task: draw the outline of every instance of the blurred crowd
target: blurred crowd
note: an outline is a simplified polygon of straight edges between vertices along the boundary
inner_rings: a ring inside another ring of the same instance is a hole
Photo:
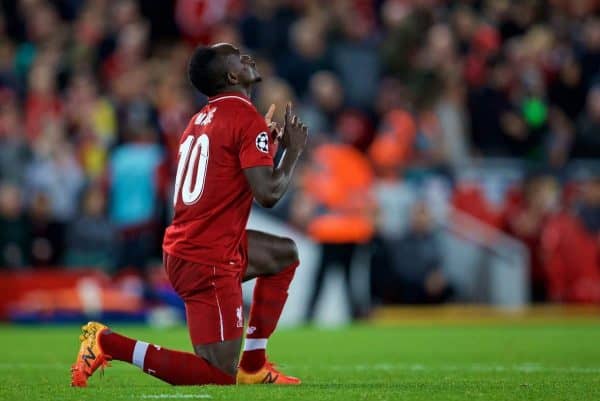
[[[277,106],[275,118],[281,120],[285,102],[291,99],[310,130],[310,144],[291,194],[272,212],[304,231],[322,246],[323,256],[312,300],[313,307],[328,265],[341,264],[347,270],[357,246],[372,244],[373,295],[383,302],[440,302],[452,297],[452,286],[444,275],[435,236],[439,221],[450,218],[449,205],[525,242],[530,251],[533,299],[600,303],[600,175],[592,167],[579,182],[563,174],[574,160],[600,161],[600,6],[596,0],[462,0],[458,1],[426,0],[190,0],[162,1],[108,0],[1,0],[0,5],[0,267],[17,269],[32,266],[98,266],[112,273],[126,267],[142,268],[161,258],[162,231],[170,219],[171,187],[179,136],[191,116],[207,101],[187,83],[186,68],[189,55],[197,43],[232,42],[254,54],[263,79],[253,98],[261,113],[272,103]],[[519,160],[520,179],[502,181],[502,188],[489,191],[484,181],[464,174],[464,167],[495,158]]]

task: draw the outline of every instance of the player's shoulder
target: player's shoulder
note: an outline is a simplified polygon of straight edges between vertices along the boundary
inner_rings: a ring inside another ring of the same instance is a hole
[[[242,136],[249,129],[263,131],[267,130],[264,118],[259,113],[250,100],[243,96],[235,94],[222,94],[209,99],[208,103],[197,113],[191,118],[188,129],[196,130],[200,129],[204,131],[208,127],[216,127],[222,136],[233,135],[233,138],[239,138],[240,133]]]
[[[233,121],[240,121],[256,118],[259,114],[256,108],[249,99],[244,96],[230,93],[227,93],[210,98],[207,105],[209,109],[214,109],[219,111],[219,113],[224,112],[231,115],[233,117]]]

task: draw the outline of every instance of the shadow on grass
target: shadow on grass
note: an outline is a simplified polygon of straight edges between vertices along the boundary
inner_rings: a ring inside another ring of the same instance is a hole
[[[118,383],[110,383],[105,386],[97,385],[91,385],[83,391],[101,391],[108,388],[115,389],[122,389],[126,388],[133,389],[137,391],[144,390],[148,392],[186,392],[198,390],[213,391],[230,391],[234,392],[241,391],[261,391],[270,389],[280,391],[296,391],[301,392],[305,390],[370,390],[393,389],[399,389],[406,388],[408,385],[401,383],[388,383],[382,382],[376,383],[371,382],[367,383],[304,383],[299,386],[275,386],[265,385],[247,386],[243,385],[239,386],[234,385],[230,386],[206,385],[200,386],[169,386],[141,384],[132,383],[130,384]],[[73,391],[82,391],[74,387]]]

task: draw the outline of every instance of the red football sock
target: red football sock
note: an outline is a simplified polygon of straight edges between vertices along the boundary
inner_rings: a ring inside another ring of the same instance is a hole
[[[108,330],[102,332],[99,340],[102,350],[114,360],[117,360],[132,363],[134,349],[137,341]]]
[[[192,385],[215,384],[224,385],[235,384],[236,379],[217,368],[204,359],[193,354],[166,349],[155,345],[131,339],[108,330],[100,338],[100,345],[105,353],[115,360],[119,360],[133,364],[139,367],[145,372],[173,385]]]
[[[299,262],[295,263],[275,275],[258,277],[255,285],[245,345],[240,364],[243,369],[250,372],[256,371],[263,367],[266,361],[266,348],[267,340],[274,331],[276,327],[288,296],[288,290]]]

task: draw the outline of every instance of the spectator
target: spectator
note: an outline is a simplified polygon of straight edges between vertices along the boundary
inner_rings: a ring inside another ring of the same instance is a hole
[[[116,128],[113,113],[111,106],[106,99],[101,98],[98,92],[99,90],[93,76],[88,72],[81,72],[70,77],[69,84],[65,90],[66,96],[65,113],[71,129],[77,132],[78,130],[89,129],[97,133],[106,145],[111,145],[115,140]]]
[[[22,119],[12,92],[8,91],[3,92],[2,103],[0,106],[0,182],[7,181],[14,183],[22,183],[25,177],[25,172],[30,161],[31,157],[31,152],[23,134]]]
[[[309,93],[304,102],[301,108],[300,113],[301,118],[310,126],[313,133],[331,135],[334,129],[335,121],[335,117],[342,111],[344,104],[344,91],[339,80],[336,75],[328,71],[319,71],[312,76],[309,82]]]
[[[23,210],[23,204],[22,195],[20,189],[13,184],[0,184],[0,267],[19,268],[27,266],[29,262],[29,252],[31,245],[30,228],[29,221]]]
[[[584,185],[583,191],[580,202],[576,206],[576,213],[588,233],[600,239],[598,236],[600,233],[600,176],[591,176]]]
[[[510,101],[508,89],[511,82],[513,73],[506,60],[498,59],[493,61],[490,67],[490,82],[482,88],[472,88],[468,101],[468,108],[470,116],[471,136],[472,144],[476,150],[487,156],[506,156],[511,154],[511,143],[513,138],[517,141],[526,137],[528,133],[524,122],[519,116]]]
[[[587,88],[589,88],[594,85],[599,77],[600,65],[600,18],[596,17],[589,17],[582,26],[583,45],[583,49],[581,57],[582,73],[583,81]]]
[[[555,81],[549,86],[549,99],[555,105],[570,119],[574,121],[585,105],[586,88],[585,88],[582,75],[581,66],[573,54],[569,54],[560,67],[559,74]]]
[[[454,71],[444,78],[442,94],[434,109],[436,117],[439,122],[440,136],[440,145],[441,159],[445,162],[453,166],[458,166],[465,163],[470,157],[467,139],[468,128],[467,127],[467,117],[464,102],[466,95],[464,88],[460,85],[459,78]]]
[[[372,174],[367,159],[350,145],[326,143],[315,149],[312,155],[312,161],[303,178],[303,187],[296,200],[298,206],[292,207],[293,214],[292,219],[298,226],[305,228],[310,237],[320,245],[321,257],[310,296],[306,318],[309,322],[314,318],[316,305],[325,279],[329,271],[337,266],[341,267],[344,275],[347,297],[352,317],[357,318],[365,312],[356,298],[351,286],[351,269],[354,253],[360,244],[368,243],[373,235],[373,204],[369,193],[372,180]]]
[[[447,301],[452,293],[451,287],[441,267],[441,256],[435,233],[434,223],[431,215],[425,203],[419,202],[412,208],[410,226],[406,234],[400,238],[385,241],[384,246],[389,259],[388,272],[384,271],[385,266],[380,266],[372,272],[373,285],[376,293],[384,303],[406,303],[410,304],[437,303]]]
[[[374,38],[372,22],[352,8],[348,8],[341,16],[341,35],[332,46],[332,66],[339,76],[346,95],[347,103],[351,106],[361,108],[371,108],[371,101],[376,93],[380,70],[380,64],[377,52],[376,42]]]
[[[538,175],[530,178],[525,182],[522,199],[514,199],[506,213],[507,225],[506,230],[524,243],[528,247],[530,255],[530,293],[532,302],[542,302],[547,300],[547,279],[542,262],[540,249],[542,232],[549,219],[557,212],[560,200],[558,182],[550,175]]]
[[[82,68],[93,68],[98,62],[107,46],[107,42],[106,38],[108,25],[104,19],[106,12],[101,3],[97,2],[88,2],[81,5],[79,13],[74,22],[74,31],[73,38],[75,42],[72,50],[73,62]]]
[[[293,103],[295,98],[291,86],[285,81],[276,77],[271,77],[273,78],[266,79],[262,85],[258,94],[257,103],[257,108],[265,113],[272,103],[276,107],[274,115],[274,119],[278,121],[283,121],[286,104],[291,101]]]
[[[189,118],[194,114],[194,103],[190,92],[186,85],[182,74],[178,76],[173,74],[166,75],[158,85],[157,89],[156,100],[159,126],[162,133],[162,137],[167,148],[169,157],[174,166],[179,150],[179,142],[181,134],[189,122]],[[164,68],[174,68],[171,63]]]
[[[76,267],[98,267],[110,272],[115,265],[116,233],[105,213],[105,196],[99,186],[91,186],[84,193],[82,198],[80,215],[67,227],[66,236],[66,249],[64,257],[64,265]]]
[[[10,39],[0,37],[0,88],[5,88],[9,94],[20,89],[20,83],[14,68],[15,48],[14,44]],[[3,16],[0,16],[0,26],[5,23]]]
[[[256,51],[263,56],[269,59],[276,57],[287,48],[289,41],[289,34],[288,29],[292,24],[296,16],[294,10],[290,7],[286,5],[280,6],[275,2],[267,0],[256,0],[250,9],[248,14],[241,20],[240,29],[244,40],[244,44],[249,48]]]
[[[600,217],[600,180],[597,176],[588,178],[584,184],[579,200],[574,211],[570,211],[561,214],[549,221],[543,232],[542,241],[543,262],[548,279],[549,300],[556,302],[585,303],[600,303],[600,297]]]
[[[413,56],[422,45],[423,33],[427,30],[431,23],[431,13],[425,8],[416,7],[408,3],[399,2],[395,0],[386,0],[381,8],[381,15],[384,25],[387,29],[387,34],[383,37],[382,41],[380,58],[387,73],[397,75],[402,79],[409,80],[412,78],[416,71],[413,67]]]
[[[116,114],[113,106],[107,99],[100,96],[96,83],[91,75],[84,73],[72,76],[67,92],[65,111],[68,128],[77,141],[79,154],[83,170],[89,178],[98,178],[105,169],[108,149],[117,141],[117,127]]]
[[[547,164],[553,168],[560,168],[565,166],[569,159],[573,144],[575,134],[573,124],[563,111],[557,108],[552,108],[549,112],[548,130],[545,141],[545,160]]]
[[[378,235],[385,239],[397,239],[403,235],[409,228],[411,212],[417,200],[417,187],[406,180],[398,178],[390,179],[385,177],[376,181],[373,190],[378,206],[377,220],[376,218]]]
[[[310,77],[318,71],[328,68],[326,41],[324,36],[325,30],[322,22],[315,18],[304,18],[294,23],[290,29],[291,39],[292,42],[290,52],[283,54],[278,62],[278,68],[279,75],[286,79],[292,84],[297,96],[302,98],[305,94],[307,90]]]
[[[48,267],[57,266],[62,261],[62,257],[65,247],[65,223],[54,220],[52,212],[52,203],[50,197],[42,191],[34,193],[29,213],[31,232],[31,248],[28,255],[31,265],[35,267]]]
[[[56,92],[56,72],[50,65],[35,64],[31,71],[28,95],[25,106],[25,131],[29,141],[33,143],[44,133],[46,124],[51,123],[56,123],[62,115],[63,107],[62,103]]]
[[[397,178],[397,172],[400,168],[407,167],[413,156],[413,151],[417,129],[416,122],[413,116],[405,110],[397,109],[391,109],[382,119],[380,130],[370,147],[369,151],[369,155],[374,165],[377,175],[384,178]]]
[[[153,250],[152,246],[155,239],[157,219],[160,211],[157,207],[160,193],[159,168],[163,160],[163,153],[161,149],[156,143],[156,132],[148,126],[131,127],[128,136],[128,141],[115,149],[111,156],[109,163],[109,215],[111,222],[118,229],[121,240],[119,247],[117,262],[117,268],[131,267],[144,268]]]
[[[84,176],[74,156],[73,148],[71,144],[60,139],[61,127],[53,127],[53,133],[38,142],[39,148],[27,172],[27,181],[28,189],[34,193],[42,192],[49,203],[50,211],[52,219],[64,224],[73,218],[77,212],[77,200],[84,182]]]
[[[586,107],[577,122],[577,129],[574,147],[574,153],[575,157],[596,158],[600,155],[600,83],[591,89],[587,97]]]

